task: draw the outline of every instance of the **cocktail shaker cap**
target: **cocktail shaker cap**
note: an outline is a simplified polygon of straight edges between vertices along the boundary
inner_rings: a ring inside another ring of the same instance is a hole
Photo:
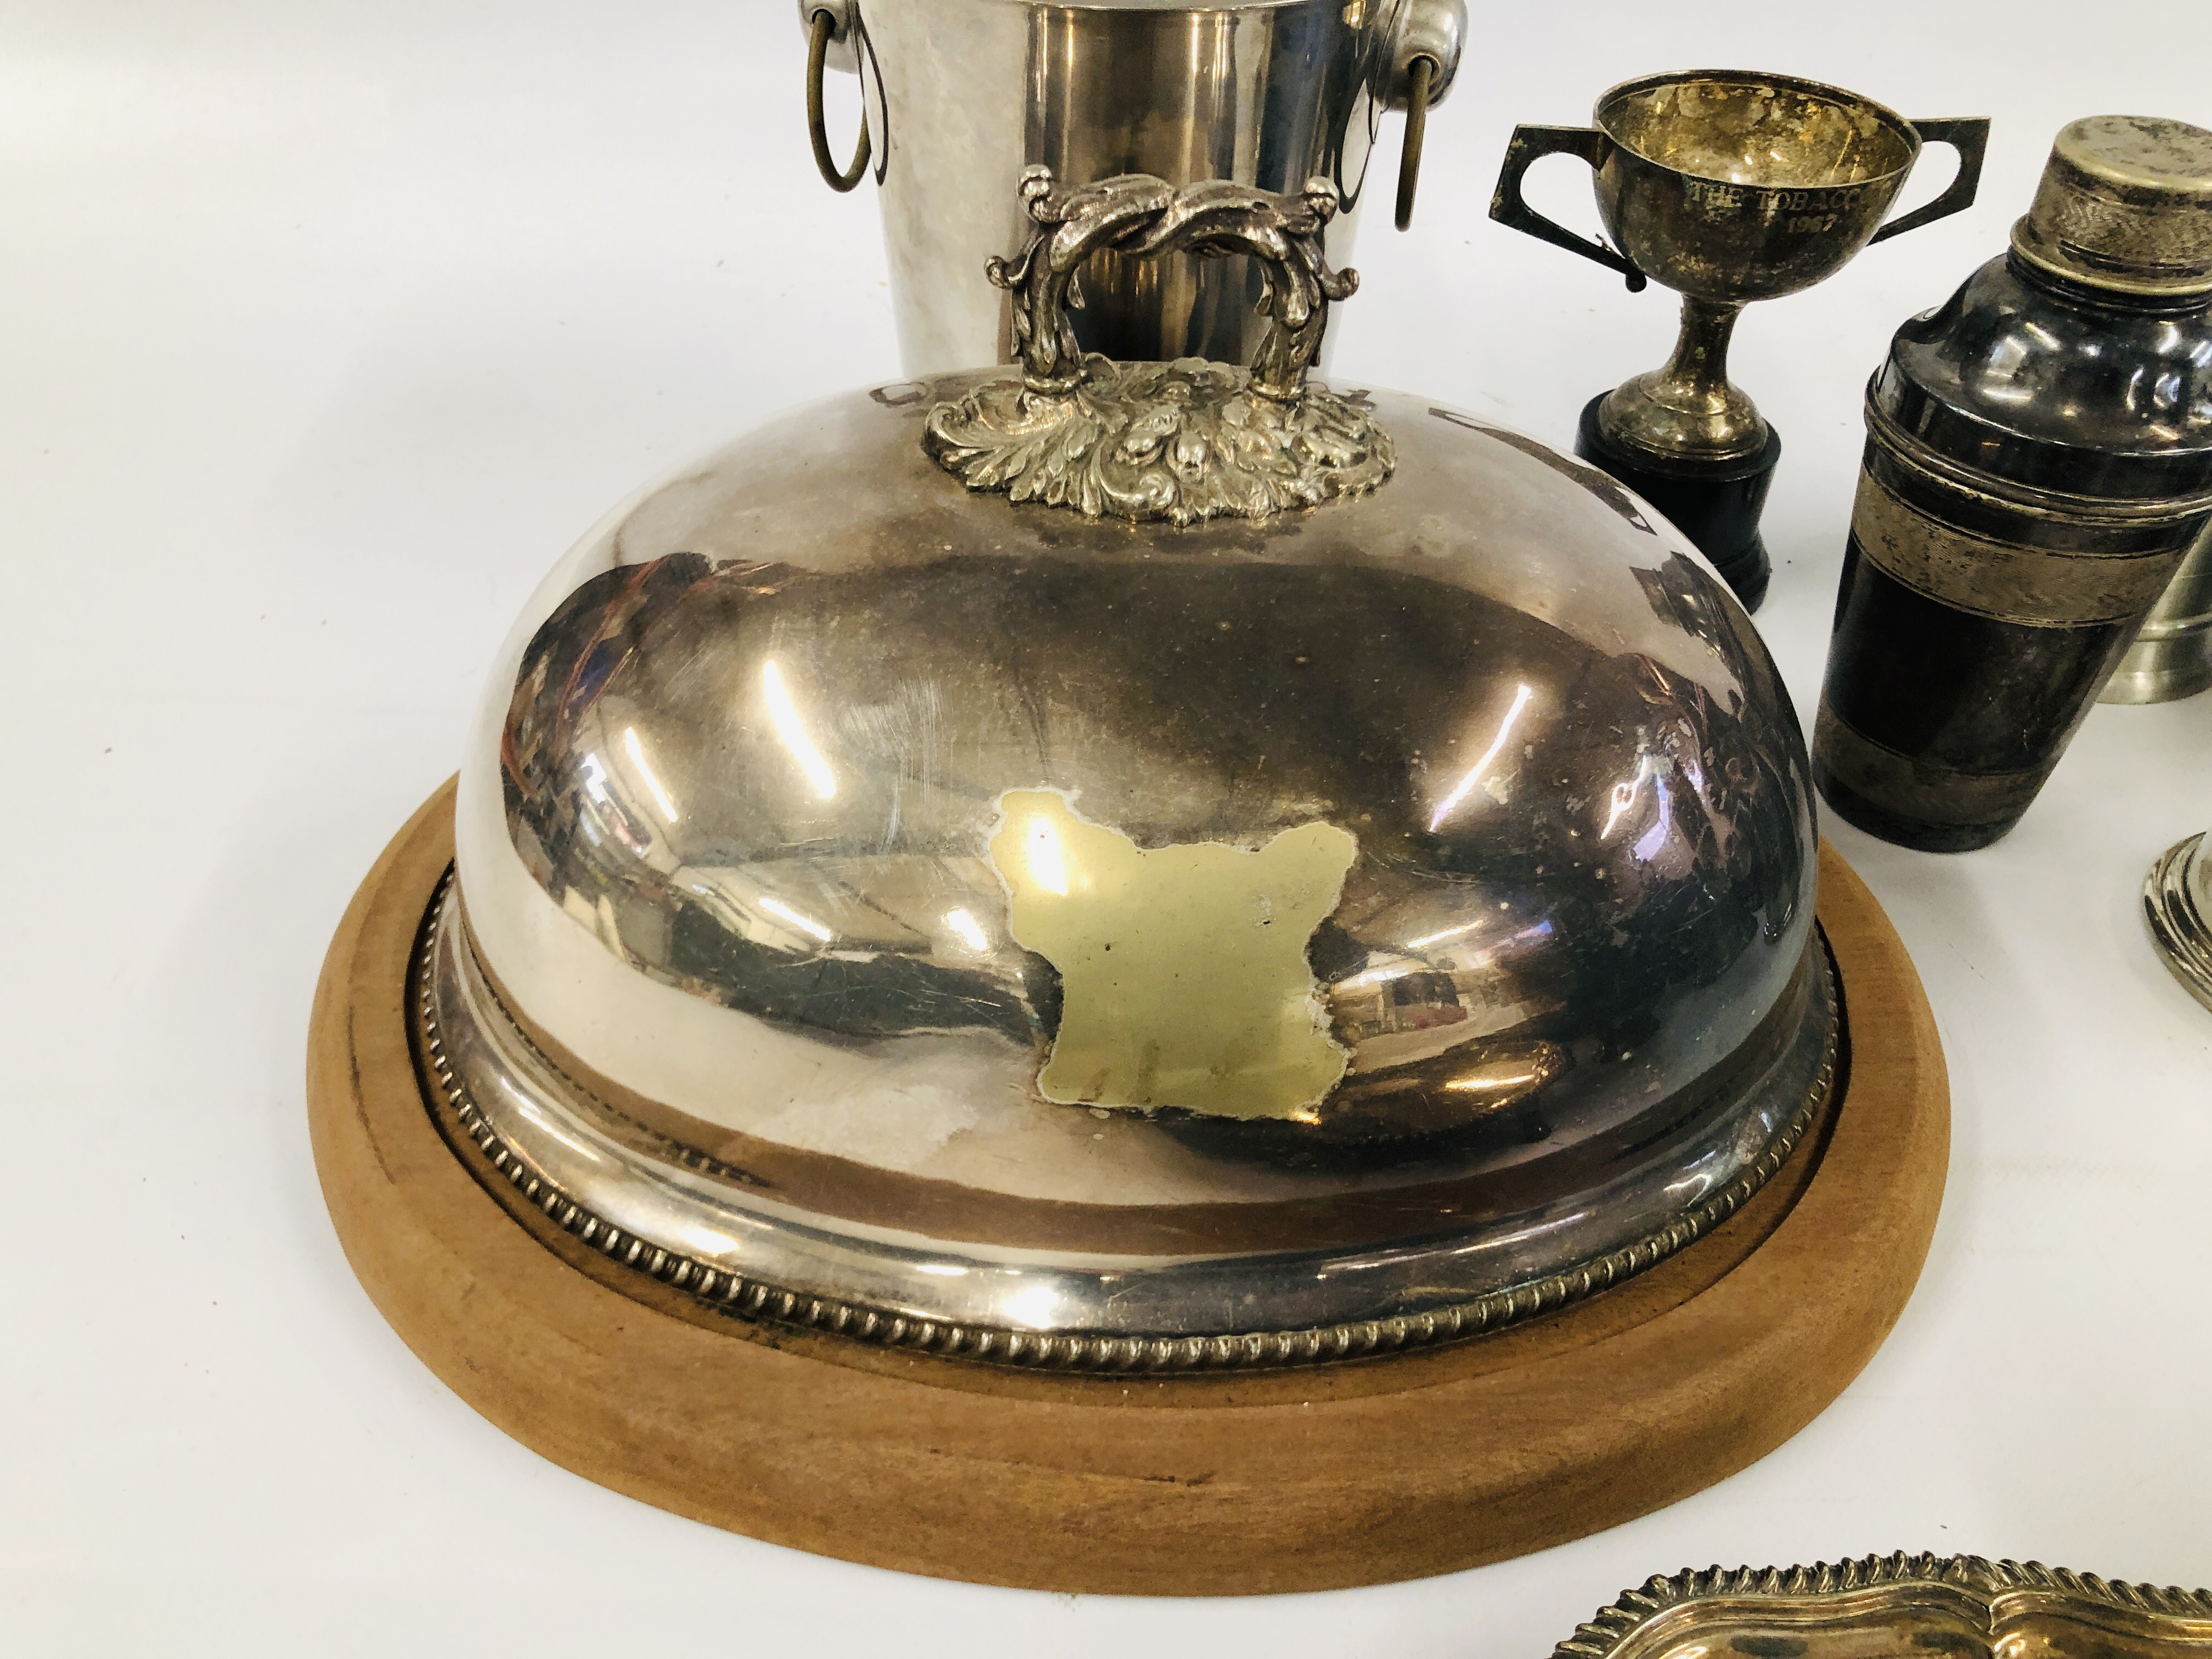
[[[2188,295],[2212,290],[2212,132],[2180,121],[2138,116],[2106,115],[2077,119],[2059,131],[2029,212],[2013,227],[2012,246],[2029,262],[2071,280],[2119,292],[2145,295]]]

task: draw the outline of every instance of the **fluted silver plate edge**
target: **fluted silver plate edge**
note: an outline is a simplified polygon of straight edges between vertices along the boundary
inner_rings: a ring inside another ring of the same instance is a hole
[[[2212,1632],[2212,1591],[2116,1581],[2039,1563],[1902,1553],[1808,1566],[1686,1570],[1628,1590],[1557,1645],[1553,1659],[1642,1659],[1707,1651],[1698,1640],[1710,1631],[1733,1652],[1803,1652],[1808,1634],[1856,1629],[1881,1643],[1881,1652],[1905,1652],[1908,1639],[1929,1650],[1974,1652],[1955,1640],[1970,1631],[1993,1653],[2011,1653],[2022,1627],[2047,1620],[2088,1624],[2114,1645],[2097,1649],[2121,1659],[2197,1651]]]
[[[2174,844],[2153,866],[2145,881],[2142,899],[2147,921],[2165,964],[2197,1000],[2212,1010],[2212,921],[2201,913],[2189,884],[2192,863],[2202,855],[2204,832]]]

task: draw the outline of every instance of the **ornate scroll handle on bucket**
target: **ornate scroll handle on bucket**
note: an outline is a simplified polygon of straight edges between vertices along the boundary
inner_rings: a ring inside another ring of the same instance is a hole
[[[1012,328],[1027,388],[1039,393],[1067,393],[1083,380],[1083,359],[1067,312],[1082,302],[1077,275],[1093,253],[1107,249],[1144,258],[1183,250],[1206,258],[1245,253],[1263,262],[1264,284],[1259,304],[1272,324],[1250,368],[1252,391],[1280,402],[1295,402],[1303,395],[1306,372],[1320,349],[1329,301],[1346,299],[1358,289],[1357,271],[1331,271],[1322,252],[1322,236],[1340,204],[1331,182],[1316,176],[1297,195],[1277,194],[1225,180],[1206,180],[1178,188],[1149,174],[1125,174],[1077,187],[1060,185],[1048,167],[1032,166],[1019,177],[1018,193],[1035,228],[1023,250],[1011,259],[993,258],[986,268],[992,283],[1017,295]]]

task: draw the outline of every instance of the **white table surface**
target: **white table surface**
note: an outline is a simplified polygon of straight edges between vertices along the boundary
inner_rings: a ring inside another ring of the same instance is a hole
[[[1950,1059],[1955,1131],[1948,1194],[1923,1281],[1889,1343],[1826,1413],[1764,1462],[1669,1510],[1534,1558],[1418,1583],[1292,1598],[1182,1602],[1007,1592],[896,1576],[731,1537],[596,1488],[505,1438],[441,1386],[386,1328],[349,1273],[317,1193],[302,1110],[302,1041],[319,961],[346,901],[390,833],[452,769],[488,657],[542,570],[632,486],[793,402],[896,373],[873,189],[836,198],[816,180],[804,137],[801,42],[789,3],[79,2],[0,10],[0,509],[9,684],[4,865],[16,872],[0,951],[7,1251],[0,1289],[0,1650],[13,1654],[1240,1652],[1539,1656],[1624,1585],[1686,1565],[1787,1563],[1903,1548],[2027,1556],[2127,1577],[2212,1583],[2212,1021],[2153,957],[2136,894],[2154,855],[2212,818],[2212,701],[2096,711],[2023,827],[1994,849],[1946,859],[1827,827],[1887,907],[1923,975]],[[1982,206],[1865,255],[1825,287],[1747,315],[1735,368],[1789,443],[1765,521],[1778,569],[1761,622],[1802,710],[1814,700],[1860,444],[1859,391],[1893,329],[2000,248],[2063,120],[2116,109],[2212,121],[2212,10],[2197,0],[2098,4],[1475,4],[1475,47],[1432,129],[1415,232],[1364,226],[1361,295],[1336,312],[1338,374],[1430,392],[1565,444],[1583,400],[1664,354],[1673,306],[1484,216],[1510,123],[1577,121],[1613,80],[1702,61],[1791,70],[1863,89],[1908,113],[1996,117]],[[1593,219],[1578,167],[1540,169],[1537,201],[1581,226]]]

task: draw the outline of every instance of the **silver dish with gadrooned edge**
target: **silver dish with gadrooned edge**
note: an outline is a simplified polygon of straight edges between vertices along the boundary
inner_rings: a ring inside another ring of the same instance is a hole
[[[2212,1591],[2116,1581],[2039,1563],[1902,1553],[1790,1568],[1685,1571],[1626,1592],[1556,1646],[1553,1659],[1701,1659],[1718,1652],[1810,1659],[1870,1659],[1878,1655],[1941,1654],[1960,1659],[2023,1659],[2029,1655],[2077,1655],[2097,1659],[2185,1659],[2212,1651]]]

